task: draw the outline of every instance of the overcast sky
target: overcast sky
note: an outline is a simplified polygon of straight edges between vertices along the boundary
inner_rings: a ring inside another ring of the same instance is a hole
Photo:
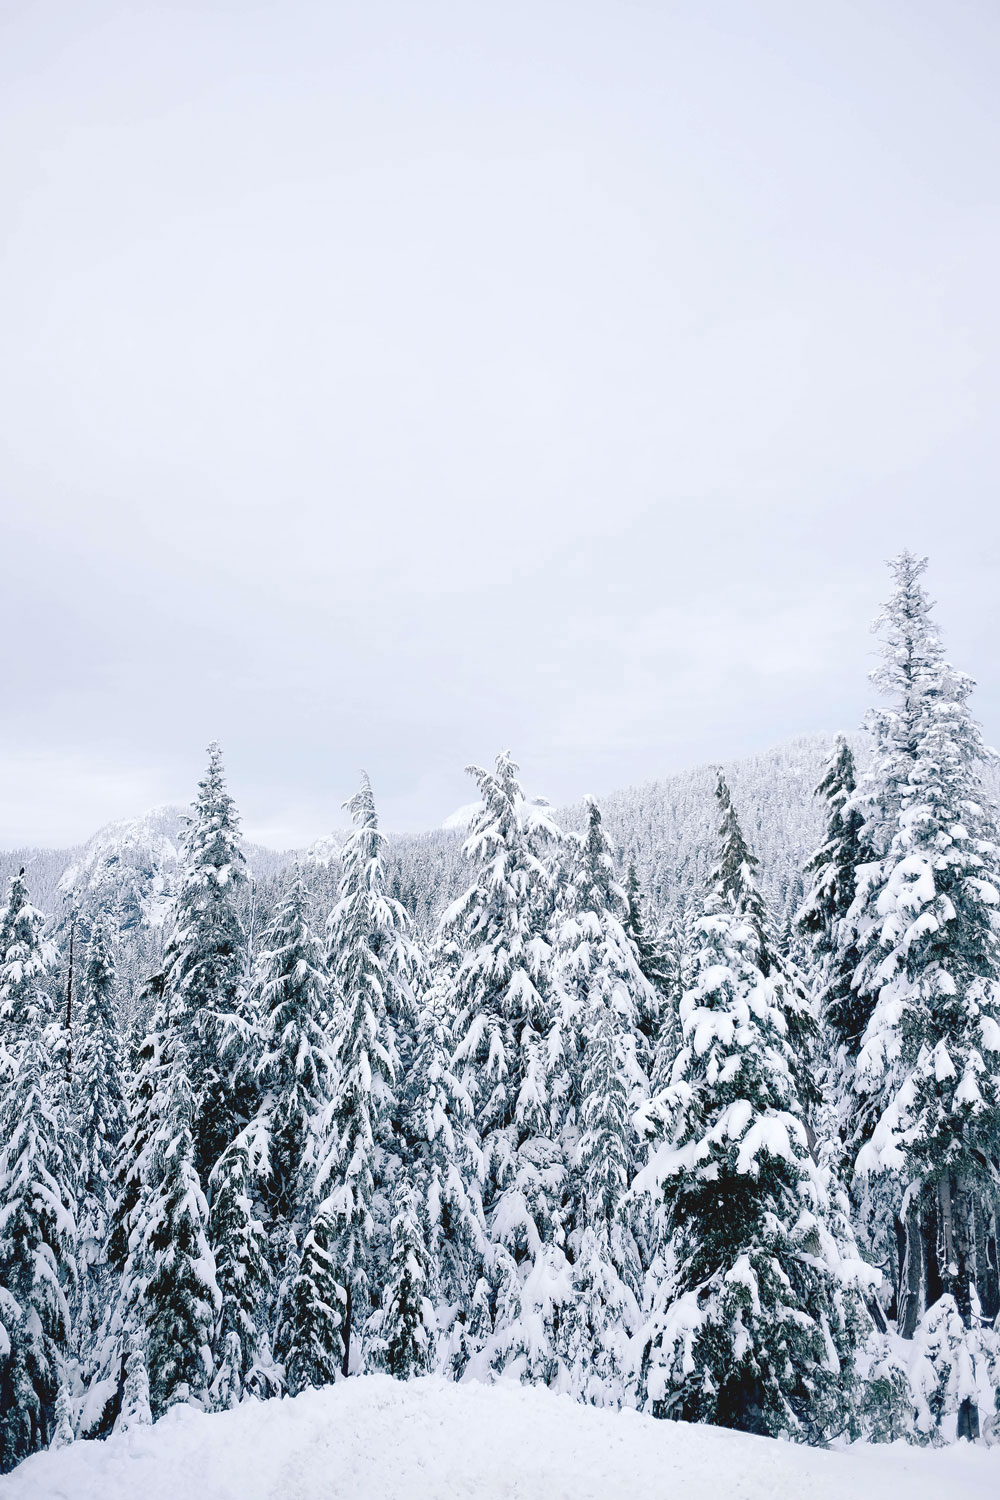
[[[511,745],[532,789],[558,801],[859,721],[869,699],[870,620],[886,590],[883,558],[905,545],[927,553],[949,653],[981,682],[975,702],[990,738],[1000,739],[998,452],[1000,293],[1000,9],[994,0],[763,0],[455,3],[18,0],[0,7],[0,457],[3,732],[0,741],[0,845],[79,841],[108,819],[193,795],[208,739],[219,737],[249,834],[277,845],[304,843],[344,820],[338,808],[367,766],[389,827],[432,826],[473,794],[461,768]]]

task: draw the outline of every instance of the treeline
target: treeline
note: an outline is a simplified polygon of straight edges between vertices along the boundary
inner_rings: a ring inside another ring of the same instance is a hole
[[[979,780],[987,752],[966,704],[972,684],[945,661],[915,558],[902,554],[881,624],[884,650],[865,772],[858,778],[850,743],[840,739],[818,789],[827,835],[803,871],[795,923],[774,920],[725,778],[717,779],[713,867],[702,896],[655,920],[634,868],[621,870],[593,801],[581,833],[563,833],[547,806],[525,799],[509,754],[474,772],[481,801],[464,846],[469,884],[427,937],[402,901],[367,780],[348,805],[354,826],[335,877],[292,871],[252,894],[217,746],[193,807],[167,939],[141,982],[115,906],[91,906],[54,935],[16,875],[0,923],[0,1469],[42,1447],[150,1422],[179,1401],[217,1409],[374,1370],[488,1380],[503,1375],[567,1390],[583,1400],[821,1443],[844,1437],[937,1441],[993,1429],[1000,1378],[998,1211],[1000,1207],[1000,867],[994,814]]]

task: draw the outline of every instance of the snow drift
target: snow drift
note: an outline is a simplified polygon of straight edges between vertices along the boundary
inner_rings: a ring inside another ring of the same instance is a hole
[[[993,1500],[1000,1491],[1000,1451],[962,1445],[932,1450],[897,1445],[826,1452],[709,1427],[658,1421],[631,1411],[597,1410],[538,1387],[457,1385],[430,1378],[403,1384],[382,1376],[371,1376],[210,1416],[176,1406],[157,1425],[31,1457],[0,1483],[2,1500],[175,1500],[182,1495],[207,1500],[474,1500],[660,1500],[836,1500],[871,1495],[888,1500]]]

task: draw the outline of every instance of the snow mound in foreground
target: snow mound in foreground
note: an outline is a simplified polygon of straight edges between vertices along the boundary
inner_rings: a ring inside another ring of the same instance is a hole
[[[309,1500],[501,1500],[792,1500],[856,1500],[861,1495],[893,1500],[995,1500],[1000,1490],[1000,1451],[960,1446],[941,1450],[858,1446],[847,1452],[825,1452],[707,1427],[656,1421],[631,1411],[597,1411],[545,1390],[507,1384],[458,1386],[429,1378],[405,1384],[375,1375],[287,1399],[248,1403],[231,1412],[207,1415],[179,1406],[153,1427],[34,1456],[0,1482],[2,1500]]]

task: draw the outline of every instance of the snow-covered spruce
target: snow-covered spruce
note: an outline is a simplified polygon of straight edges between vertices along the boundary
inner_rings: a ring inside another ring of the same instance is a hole
[[[194,1164],[194,1104],[189,1081],[189,1061],[180,1038],[173,1038],[162,1061],[164,1105],[159,1127],[149,1144],[150,1165],[145,1178],[140,1231],[132,1262],[124,1274],[136,1284],[129,1311],[142,1318],[151,1407],[155,1418],[175,1402],[192,1398],[206,1404],[214,1370],[212,1344],[221,1301],[208,1234],[208,1208]]]
[[[636,1186],[659,1201],[658,1255],[648,1284],[642,1377],[642,1400],[652,1412],[816,1441],[853,1428],[855,1349],[868,1324],[862,1293],[869,1278],[859,1262],[846,1262],[830,1227],[830,1205],[822,1177],[808,1149],[794,1044],[802,1029],[789,1023],[787,986],[774,962],[765,909],[751,878],[753,868],[727,789],[720,777],[721,852],[701,919],[695,926],[691,984],[680,1001],[683,1041],[663,1108],[668,1128]]]
[[[43,935],[45,917],[31,904],[23,868],[11,879],[6,906],[0,914],[0,1079],[13,1077],[18,1051],[25,1039],[51,1018],[52,1002],[43,982],[51,964],[52,948]]]
[[[855,898],[857,870],[871,859],[862,835],[863,819],[855,799],[856,779],[854,755],[845,737],[838,736],[831,758],[815,793],[827,806],[827,823],[824,840],[805,868],[811,883],[795,924],[808,948],[808,968],[812,978],[811,990],[817,1014],[827,1031],[825,1042],[831,1069],[830,1087],[835,1092],[838,1105],[846,1112],[856,1056],[871,1010],[864,995],[859,994],[853,983],[858,961],[851,925],[846,920]]]
[[[214,1339],[215,1370],[212,1388],[213,1403],[221,1408],[235,1405],[253,1386],[253,1372],[266,1354],[262,1326],[269,1299],[271,1280],[267,1234],[254,1206],[260,1185],[268,1177],[267,1134],[262,1121],[256,1120],[244,1128],[225,1149],[210,1178],[211,1203],[209,1237],[216,1264],[219,1310]]]
[[[524,798],[513,759],[507,753],[499,755],[493,772],[472,767],[482,800],[464,847],[477,872],[474,883],[444,915],[441,930],[461,955],[450,979],[448,1008],[455,1017],[455,1069],[471,1100],[483,1158],[483,1205],[488,1234],[487,1252],[472,1297],[465,1334],[469,1373],[485,1379],[499,1373],[542,1382],[554,1382],[560,1368],[556,1331],[572,1288],[565,1243],[564,1204],[568,1172],[554,1112],[553,1075],[566,1068],[565,1052],[552,1063],[548,1050],[556,1009],[550,929],[555,887],[545,857],[559,835],[547,809]]]
[[[367,1360],[371,1367],[403,1379],[427,1373],[435,1358],[435,1323],[434,1310],[428,1295],[431,1288],[427,1236],[421,1216],[425,1201],[417,1192],[408,1172],[400,1171],[394,1187],[391,1226],[391,1251],[387,1280],[380,1307],[370,1320],[367,1333]]]
[[[35,1013],[32,1009],[22,1020],[18,1064],[13,1081],[7,1084],[0,1114],[0,1472],[6,1473],[22,1459],[52,1439],[65,1415],[57,1405],[64,1389],[71,1334],[71,1305],[78,1277],[74,1174],[67,1150],[73,1146],[59,1101],[61,1089]]]
[[[439,973],[421,1009],[417,1042],[408,1076],[406,1132],[410,1170],[417,1202],[415,1211],[423,1231],[427,1257],[428,1295],[434,1310],[434,1333],[437,1343],[431,1364],[460,1374],[468,1360],[468,1319],[472,1289],[486,1254],[487,1241],[482,1202],[482,1157],[470,1094],[452,1066],[454,1042],[446,1011],[447,976]]]
[[[126,1072],[118,989],[107,918],[99,912],[93,926],[78,994],[77,1061],[73,1078],[80,1151],[78,1160],[80,1261],[81,1276],[80,1337],[88,1341],[97,1330],[114,1281],[105,1253],[114,1199],[113,1188],[114,1169],[127,1121]]]
[[[316,1177],[316,1196],[323,1199],[323,1222],[329,1232],[329,1249],[346,1299],[343,1320],[344,1372],[363,1367],[365,1326],[378,1301],[388,1261],[390,1236],[386,1200],[399,1159],[405,1108],[399,1095],[403,1061],[412,1054],[420,988],[424,981],[422,954],[411,936],[409,919],[403,907],[386,893],[382,856],[383,842],[368,776],[347,805],[356,826],[343,851],[339,898],[328,923],[334,1063],[331,1099],[326,1111],[326,1151]]]
[[[570,1390],[598,1404],[621,1404],[629,1399],[631,1376],[630,1341],[638,1326],[642,1278],[634,1202],[625,1198],[635,1172],[637,1143],[632,1120],[647,1091],[647,1079],[639,1060],[658,1049],[662,998],[642,969],[638,948],[625,927],[630,911],[628,893],[619,885],[598,805],[590,799],[586,833],[567,842],[568,875],[560,898],[556,940],[557,1044],[548,1053],[568,1059],[559,1100],[563,1147],[571,1168],[570,1207],[565,1217],[574,1288],[560,1329],[560,1348]]]
[[[301,876],[297,873],[289,890],[279,902],[264,936],[264,947],[257,964],[263,1044],[258,1076],[263,1092],[260,1114],[269,1138],[269,1170],[266,1185],[270,1211],[274,1217],[292,1225],[309,1209],[322,1150],[324,1112],[330,1099],[334,1069],[333,1048],[325,1026],[329,997],[329,986],[324,955],[310,919],[310,900]]]
[[[624,887],[625,909],[622,921],[625,932],[635,947],[640,970],[650,986],[640,995],[637,1019],[640,1047],[650,1079],[656,1078],[658,1066],[669,1057],[670,1063],[679,1047],[678,1009],[681,983],[680,964],[680,948],[676,924],[657,923],[642,890],[635,862],[630,861]]]
[[[848,919],[860,955],[853,985],[871,1010],[856,1061],[856,1180],[872,1250],[896,1275],[898,1329],[909,1339],[924,1316],[936,1330],[932,1343],[959,1373],[948,1385],[952,1405],[938,1403],[939,1416],[957,1412],[958,1433],[973,1437],[978,1429],[978,1405],[995,1384],[996,1341],[986,1326],[1000,1313],[997,1261],[1000,1160],[1000,868],[995,813],[984,801],[980,772],[987,751],[966,703],[974,684],[946,661],[921,579],[926,562],[904,552],[892,565],[895,589],[877,623],[884,637],[883,662],[872,677],[890,703],[869,718],[876,751],[853,804],[865,815],[863,834],[875,857],[859,871],[858,892]],[[897,1260],[897,1223],[904,1248]]]
[[[295,1268],[279,1307],[279,1315],[274,1354],[283,1362],[287,1389],[292,1396],[309,1387],[332,1383],[344,1370],[346,1347],[345,1329],[346,1293],[341,1283],[341,1269],[338,1259],[343,1226],[327,1202],[318,1205],[304,1238]]]
[[[233,800],[226,788],[219,745],[209,746],[209,763],[182,840],[183,866],[172,928],[162,970],[154,983],[159,999],[154,1025],[159,1032],[176,1027],[188,1055],[193,1105],[192,1135],[195,1150],[194,1163],[200,1178],[206,1179],[249,1107],[243,1095],[252,1072],[245,1067],[248,1032],[245,938],[238,904],[246,878],[245,861],[239,838],[239,821]]]

